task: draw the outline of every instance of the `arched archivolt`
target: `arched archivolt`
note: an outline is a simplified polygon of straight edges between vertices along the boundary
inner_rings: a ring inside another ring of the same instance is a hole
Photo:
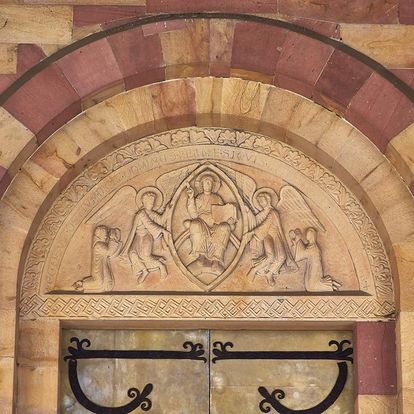
[[[119,94],[91,107],[58,130],[35,151],[16,174],[0,203],[0,267],[4,272],[1,292],[2,314],[14,319],[15,305],[19,306],[19,288],[26,255],[40,222],[51,204],[80,172],[115,149],[146,136],[168,130],[191,126],[213,126],[240,129],[259,133],[287,143],[309,155],[341,179],[362,202],[380,234],[391,260],[392,271],[400,302],[399,310],[410,306],[410,285],[414,227],[414,209],[411,195],[401,178],[389,162],[373,143],[353,126],[334,113],[303,97],[276,87],[257,82],[231,78],[195,78],[163,82],[141,87]],[[45,330],[37,333],[36,339],[43,338],[49,333]],[[58,326],[50,320],[50,327],[59,330]],[[27,381],[29,372],[20,374]]]
[[[375,224],[390,255],[395,282],[406,279],[410,271],[404,266],[404,253],[411,244],[414,231],[414,208],[411,195],[389,162],[368,139],[351,125],[333,113],[310,101],[292,93],[256,82],[237,79],[197,78],[190,80],[170,81],[139,88],[117,95],[89,109],[59,130],[33,154],[14,179],[1,202],[0,221],[3,231],[1,235],[1,265],[8,273],[5,294],[12,298],[18,296],[16,289],[16,280],[20,280],[26,252],[43,216],[51,204],[72,179],[87,167],[118,147],[148,135],[177,128],[191,126],[216,126],[240,129],[260,133],[288,143],[304,152],[336,174],[361,201]],[[400,293],[402,301],[406,295],[405,288]]]
[[[165,80],[208,75],[239,78],[273,84],[304,96],[343,116],[362,132],[384,153],[391,159],[410,187],[413,181],[413,168],[409,156],[411,129],[406,130],[414,120],[413,92],[409,87],[379,64],[342,43],[289,23],[254,16],[217,14],[195,14],[175,16],[151,16],[97,33],[68,46],[24,72],[33,60],[39,59],[35,46],[24,46],[21,51],[22,61],[21,77],[1,95],[0,127],[2,151],[0,157],[0,194],[4,191],[25,160],[55,131],[86,108],[121,91]]]

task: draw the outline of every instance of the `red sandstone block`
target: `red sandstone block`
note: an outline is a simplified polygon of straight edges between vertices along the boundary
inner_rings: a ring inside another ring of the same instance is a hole
[[[392,69],[391,72],[396,75],[396,76],[402,80],[408,85],[409,85],[413,82],[414,78],[414,69]]]
[[[111,47],[107,39],[101,39],[77,50],[67,55],[58,61],[57,64],[82,99],[95,94],[119,82],[123,77]]]
[[[387,140],[391,140],[395,136],[401,132],[414,122],[414,106],[413,102],[403,95],[400,100],[396,106],[389,121],[385,127],[384,134]]]
[[[110,36],[108,40],[121,72],[126,84],[127,89],[158,81],[161,81],[165,79],[164,61],[162,52],[161,43],[158,35],[144,36],[141,26],[137,28]]]
[[[59,126],[68,118],[64,115],[68,107],[72,108],[70,113],[74,113],[76,107],[80,112],[80,98],[63,74],[54,63],[44,69],[38,74],[20,87],[6,102],[4,106],[11,114],[36,134],[40,133],[47,125],[51,120],[55,120],[55,126]],[[24,48],[24,52],[20,58],[22,67],[29,67],[43,58],[44,56],[41,50],[37,47],[28,45]],[[53,132],[53,128],[48,130]]]
[[[414,0],[400,0],[399,3],[399,22],[405,24],[414,24]]]
[[[395,322],[358,322],[355,327],[354,332],[354,351],[355,379],[354,384],[356,395],[397,395],[396,353],[395,336]]]
[[[279,13],[297,17],[304,17],[331,21],[335,22],[360,23],[398,23],[398,0],[321,0],[317,1],[311,0],[279,0]]]
[[[0,199],[4,193],[9,185],[11,181],[9,174],[7,169],[1,166],[0,167]]]
[[[350,101],[370,76],[372,72],[366,65],[352,57],[336,49],[331,56],[320,77],[316,84],[314,99],[323,105],[341,112],[345,110],[348,106]]]
[[[277,12],[277,0],[189,0],[147,0],[147,9],[148,13],[162,13],[185,12],[209,12],[213,11],[230,12],[240,12],[247,13],[251,12],[260,13],[273,13]]]
[[[139,17],[145,15],[145,6],[109,6],[103,5],[99,6],[91,5],[86,5],[82,6],[74,6],[73,11],[73,23],[75,27],[107,23],[113,21]]]
[[[234,35],[232,55],[231,63],[231,67],[252,71],[256,71],[265,74],[274,74],[281,51],[287,35],[287,31],[278,27],[269,26],[251,22],[240,22],[236,24]]]
[[[42,50],[36,45],[20,44],[17,51],[17,67],[16,74],[4,75],[0,75],[0,93],[4,91],[8,87],[16,80],[25,72],[29,69],[34,66],[42,60],[45,56]]]
[[[276,81],[278,86],[294,91],[308,97],[312,96],[313,89],[323,69],[327,63],[334,50],[331,46],[324,44],[308,37],[293,33],[289,33],[286,38],[284,45],[276,66]]]
[[[414,119],[414,110],[413,106],[401,93],[398,89],[378,74],[374,73],[353,97],[346,113],[346,119],[367,135],[382,152],[385,152],[388,143],[391,138],[410,124]]]
[[[142,26],[144,36],[149,36],[165,32],[169,32],[177,30],[182,30],[187,28],[186,20],[183,19],[179,20],[172,20],[152,23]]]
[[[340,37],[340,27],[338,23],[318,20],[305,18],[292,18],[286,17],[291,23],[307,28],[325,36],[337,39],[341,38]]]

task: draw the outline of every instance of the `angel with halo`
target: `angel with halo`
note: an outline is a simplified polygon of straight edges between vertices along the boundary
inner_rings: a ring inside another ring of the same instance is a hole
[[[137,192],[134,187],[127,185],[118,190],[104,206],[90,218],[88,222],[117,225],[121,230],[121,235],[128,235],[120,253],[120,257],[127,257],[138,283],[143,283],[149,274],[154,271],[160,271],[161,280],[167,278],[167,269],[165,265],[165,257],[155,254],[154,250],[164,251],[165,247],[163,241],[170,238],[170,234],[166,227],[166,217],[169,210],[168,205],[163,214],[158,211],[163,203],[163,195],[157,187],[145,187]]]
[[[286,185],[280,191],[279,197],[273,189],[264,187],[257,190],[253,196],[253,205],[259,213],[253,214],[248,207],[247,211],[249,230],[247,234],[253,254],[251,273],[260,276],[265,276],[269,285],[274,286],[278,274],[283,271],[289,271],[293,272],[298,270],[298,266],[287,241],[289,229],[293,228],[314,226],[322,231],[326,231],[308,205],[299,191],[292,186]]]

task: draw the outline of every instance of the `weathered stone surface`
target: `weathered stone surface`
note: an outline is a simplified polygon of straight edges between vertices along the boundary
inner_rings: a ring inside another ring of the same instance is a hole
[[[405,311],[399,313],[397,321],[397,327],[396,331],[397,335],[397,344],[399,351],[397,354],[398,358],[398,366],[403,368],[399,372],[399,394],[403,394],[400,400],[405,400],[403,405],[404,409],[402,412],[405,413],[408,408],[414,406],[413,393],[409,391],[412,390],[414,386],[414,360],[412,356],[412,352],[414,345],[414,336],[412,327],[414,323],[414,312],[403,312]],[[407,392],[407,397],[403,396]]]
[[[143,29],[139,27],[125,32],[119,33],[109,37],[108,40],[123,76],[126,88],[129,89],[148,83],[165,80],[164,69],[164,61],[162,53],[160,38],[157,34],[144,36]]]
[[[346,117],[353,125],[357,125],[360,130],[368,136],[372,137],[372,140],[381,152],[385,152],[389,140],[402,130],[414,120],[414,105],[412,109],[408,99],[403,99],[399,90],[377,74],[373,73],[370,77],[352,99],[346,113]],[[403,106],[406,110],[401,110]]]
[[[232,60],[231,61],[232,68],[242,68],[246,70],[250,70],[272,75],[275,73],[276,67],[287,33],[285,30],[277,27],[265,26],[252,22],[237,22],[235,28],[233,44]]]
[[[163,55],[166,66],[198,64],[203,64],[208,67],[209,55],[209,22],[206,20],[186,21],[185,28],[171,31],[163,32],[159,34],[161,41]]]
[[[414,26],[400,25],[349,25],[345,24],[341,26],[341,37],[345,43],[365,54],[389,68],[409,68],[414,67]]]
[[[356,375],[355,380],[356,394],[361,395],[397,395],[397,387],[396,356],[395,322],[389,322],[382,323],[378,322],[358,322],[354,329],[354,336],[356,351],[355,359]]]
[[[0,26],[2,27],[0,31],[0,42],[5,43],[30,43],[34,44],[41,43],[65,44],[71,41],[72,19],[72,8],[63,6],[52,6],[54,7],[41,6],[3,5],[1,8]]]
[[[30,131],[12,116],[2,107],[0,110],[0,165],[8,169],[14,164],[20,153],[30,142],[34,140],[34,134]],[[14,169],[11,173],[15,173]]]
[[[5,357],[14,357],[15,352],[16,328],[16,308],[8,309],[3,309],[0,302],[0,320],[2,331],[0,337],[0,358]]]
[[[253,12],[260,13],[277,11],[277,0],[226,0],[225,2],[218,0],[188,1],[189,0],[171,0],[167,1],[163,0],[146,0],[148,13],[154,13],[193,12],[213,11],[232,12],[241,12],[246,13]]]
[[[400,0],[399,3],[399,19],[400,23],[407,24],[414,24],[414,1],[412,0]]]
[[[114,5],[114,0],[59,0],[59,4],[66,5]],[[126,5],[141,6],[145,6],[147,0],[116,0],[116,5]],[[48,4],[55,5],[57,1],[53,0],[18,0],[22,3],[27,4],[42,4],[46,5]]]
[[[6,110],[34,133],[35,133],[40,143],[55,130],[65,122],[74,117],[80,110],[80,100],[78,95],[65,77],[56,65],[50,65],[23,85],[20,89],[7,100],[4,106]],[[30,67],[36,62],[44,58],[44,55],[40,48],[30,45],[25,45],[18,49],[24,50],[19,59],[18,67],[22,66],[22,72]]]
[[[304,96],[311,97],[313,93],[313,89],[334,49],[330,46],[326,45],[321,45],[321,43],[307,37],[294,33],[289,33],[283,45],[283,49],[276,66],[275,84],[283,88],[299,93]]]
[[[338,22],[363,23],[396,23],[398,20],[398,0],[346,0],[334,1],[324,0],[316,2],[309,0],[279,0],[279,7],[278,9],[280,13],[289,15],[327,20]]]
[[[89,5],[85,6],[74,6],[73,11],[73,25],[78,27],[99,24],[131,18],[136,18],[145,15],[145,6],[133,6],[103,5],[99,6]]]
[[[414,182],[414,159],[412,155],[414,152],[414,125],[411,125],[391,140],[388,145],[386,153],[387,156],[402,176],[409,187]]]
[[[0,357],[0,404],[2,411],[6,414],[13,414],[13,399],[14,379],[15,359],[8,357],[4,358]]]
[[[335,49],[316,84],[314,98],[316,101],[329,109],[331,108],[340,112],[344,111],[347,107],[352,98],[370,76],[373,71],[351,56]]]
[[[235,21],[211,20],[210,23],[210,47],[209,52],[210,74],[214,76],[222,76],[229,75],[232,52]]]
[[[107,39],[103,39],[92,43],[77,50],[59,60],[57,64],[81,98],[85,98],[101,91],[101,90],[119,82],[123,77],[111,47]]]
[[[393,414],[397,413],[397,400],[396,396],[384,395],[358,395],[356,401],[356,413],[361,414]]]
[[[15,74],[17,70],[17,45],[13,44],[0,44],[0,74]]]

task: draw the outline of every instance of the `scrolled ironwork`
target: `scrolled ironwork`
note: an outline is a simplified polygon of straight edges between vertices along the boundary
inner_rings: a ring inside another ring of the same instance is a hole
[[[145,385],[142,391],[134,387],[128,389],[127,396],[133,400],[123,406],[113,407],[102,406],[90,400],[83,391],[79,381],[77,368],[78,364],[78,360],[91,359],[152,359],[159,360],[163,359],[192,360],[198,360],[206,363],[205,351],[202,344],[189,341],[183,343],[184,351],[154,350],[100,350],[88,349],[91,345],[91,341],[86,338],[81,340],[76,337],[72,337],[70,341],[76,346],[68,346],[69,355],[64,356],[64,361],[68,361],[68,374],[70,387],[77,401],[85,408],[95,414],[127,414],[138,408],[144,411],[149,411],[152,406],[152,401],[148,398],[154,388],[153,384],[149,383]]]

